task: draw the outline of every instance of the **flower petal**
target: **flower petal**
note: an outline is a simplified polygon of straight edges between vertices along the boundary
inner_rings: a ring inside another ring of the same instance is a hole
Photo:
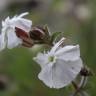
[[[63,37],[62,39],[55,44],[52,48],[50,52],[54,54],[55,51],[59,48],[60,48],[60,45],[64,42],[65,38]]]
[[[62,48],[55,53],[56,56],[58,56],[58,58],[68,61],[71,60],[75,60],[79,58],[80,56],[80,52],[79,45],[74,46],[72,45],[68,45],[70,46],[66,46]]]
[[[80,71],[82,66],[82,62],[80,58],[78,60],[70,62],[69,60],[68,62],[61,60],[56,60],[58,61],[54,64],[50,64],[52,63],[46,65],[41,71],[38,76],[40,80],[42,80],[48,87],[53,88],[58,88],[56,89],[64,87],[71,83],[75,78]]]
[[[26,19],[21,18],[17,19],[17,21],[15,22],[15,26],[25,31],[25,32],[29,32],[31,30],[32,22],[33,21]]]
[[[53,76],[52,71],[52,65],[54,64],[50,63],[46,65],[41,71],[38,76],[38,78],[44,82],[46,86],[50,87],[51,89],[53,86],[53,81],[52,77],[53,79],[52,74]]]
[[[17,37],[13,28],[13,31],[11,28],[9,31],[8,29],[7,36],[8,40],[7,45],[8,48],[10,49],[15,47],[21,44],[22,44],[22,40]]]
[[[53,73],[53,81],[54,83],[53,88],[61,88],[65,86],[66,86],[72,82],[80,71],[82,67],[82,60],[79,58],[78,60],[72,61],[66,61],[68,62],[61,60],[57,60],[56,64],[54,64]]]
[[[38,53],[37,57],[32,58],[35,60],[33,61],[36,61],[39,65],[40,63],[41,68],[43,68],[48,62],[48,56],[47,58],[46,54],[40,53]]]
[[[0,36],[0,51],[1,51],[5,48],[6,44],[5,37],[5,33],[1,33]]]
[[[5,22],[3,20],[2,23],[2,27],[5,26]]]
[[[20,18],[21,18],[29,14],[29,12],[25,12],[21,14],[17,17]]]

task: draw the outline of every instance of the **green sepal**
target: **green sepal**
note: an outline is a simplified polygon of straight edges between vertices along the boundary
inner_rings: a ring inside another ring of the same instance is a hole
[[[62,32],[54,32],[51,37],[51,42],[53,42],[60,36]]]

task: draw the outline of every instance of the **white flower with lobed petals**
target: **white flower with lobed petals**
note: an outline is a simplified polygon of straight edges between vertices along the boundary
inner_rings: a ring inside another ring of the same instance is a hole
[[[74,45],[70,45],[63,47],[59,46],[64,42],[65,37],[64,39],[63,37],[60,41],[55,44],[51,50],[47,53],[40,53],[37,55],[38,56],[33,58],[41,67],[41,71],[38,76],[40,80],[42,80],[45,84],[51,88],[61,88],[68,85],[69,84],[74,80],[79,73],[81,69],[83,66],[82,61],[80,57],[80,52],[79,45],[73,46]]]
[[[28,12],[24,12],[26,13],[22,13],[21,15],[17,16],[15,16],[12,18],[7,17],[4,22],[3,20],[2,23],[2,29],[0,37],[0,50],[2,50],[6,47],[10,49],[15,47],[19,45],[20,44],[22,44],[22,40],[21,39],[17,37],[15,30],[16,27],[21,29],[25,31],[25,32],[29,32],[31,30],[32,22],[33,21],[23,18],[21,18],[28,14]]]

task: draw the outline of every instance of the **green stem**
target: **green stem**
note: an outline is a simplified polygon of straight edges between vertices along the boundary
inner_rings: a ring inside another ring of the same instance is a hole
[[[82,88],[84,88],[87,82],[87,77],[86,76],[82,76],[81,80],[78,86],[75,82],[72,82],[72,84],[75,89],[76,90],[72,96],[76,96],[79,92],[80,96],[84,96],[84,94],[82,94]]]

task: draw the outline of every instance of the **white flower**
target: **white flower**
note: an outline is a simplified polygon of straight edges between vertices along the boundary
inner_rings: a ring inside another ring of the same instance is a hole
[[[83,66],[82,61],[80,57],[80,52],[79,45],[73,46],[74,45],[69,45],[64,47],[60,47],[60,45],[64,42],[64,38],[63,37],[60,41],[55,44],[51,50],[47,53],[40,53],[37,55],[38,56],[33,58],[41,67],[41,71],[38,76],[40,80],[42,80],[45,84],[51,88],[61,88],[68,85],[69,84],[74,80],[80,71]]]
[[[25,31],[25,32],[29,32],[31,30],[32,22],[32,21],[27,19],[21,18],[24,16],[28,14],[28,12],[24,12],[26,13],[22,13],[21,15],[17,16],[15,16],[12,18],[7,17],[4,22],[3,20],[2,23],[2,29],[0,37],[0,50],[3,50],[7,45],[7,48],[11,48],[10,49],[15,47],[19,45],[20,44],[22,44],[22,40],[19,38],[17,36],[15,31],[17,31],[15,29],[16,27],[21,29]]]

